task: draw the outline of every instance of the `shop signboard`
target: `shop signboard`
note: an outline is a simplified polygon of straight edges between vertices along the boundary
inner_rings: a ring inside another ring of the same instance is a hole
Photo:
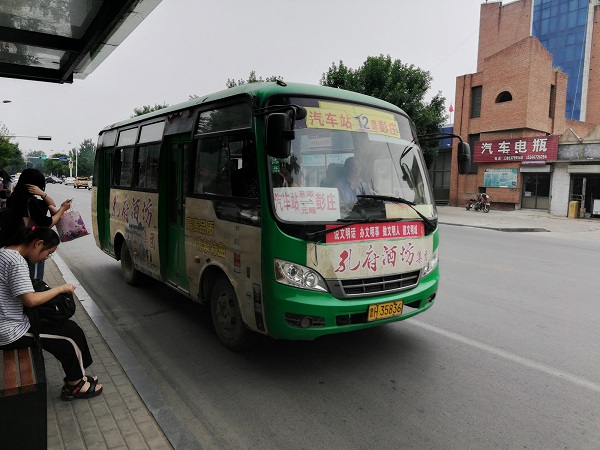
[[[505,162],[538,163],[543,163],[549,161],[557,161],[559,135],[550,135],[548,136],[527,137],[507,139],[476,141],[474,145],[474,155],[473,162],[478,163]]]

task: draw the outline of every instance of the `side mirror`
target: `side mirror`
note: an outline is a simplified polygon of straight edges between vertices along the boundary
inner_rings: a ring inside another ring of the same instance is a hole
[[[469,144],[461,141],[458,145],[458,151],[457,155],[458,163],[458,173],[462,175],[470,173],[471,165],[471,155],[470,148]]]
[[[267,155],[272,157],[281,159],[288,158],[291,153],[291,141],[296,137],[293,128],[292,117],[287,113],[272,113],[267,117],[266,130],[266,147]]]

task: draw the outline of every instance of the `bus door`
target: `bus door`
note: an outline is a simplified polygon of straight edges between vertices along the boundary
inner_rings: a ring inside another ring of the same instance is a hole
[[[114,252],[114,249],[111,243],[110,223],[111,215],[111,192],[113,155],[113,151],[106,151],[103,155],[104,159],[104,170],[102,173],[102,179],[97,181],[98,195],[102,196],[101,201],[97,207],[98,210],[100,207],[103,213],[98,216],[102,218],[98,220],[99,236],[101,248]]]
[[[187,292],[189,288],[185,260],[185,211],[186,177],[190,143],[188,137],[170,137],[168,145],[169,157],[168,184],[167,195],[168,209],[167,244],[166,249],[167,255],[166,259],[167,263],[166,274],[168,282]]]

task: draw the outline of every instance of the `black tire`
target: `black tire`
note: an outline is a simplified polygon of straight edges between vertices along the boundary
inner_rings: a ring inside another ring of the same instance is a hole
[[[483,207],[483,211],[484,213],[488,213],[489,211],[489,207],[488,205],[484,205]]]
[[[242,350],[250,345],[250,332],[243,322],[238,300],[234,289],[227,279],[223,277],[218,277],[215,281],[211,293],[210,306],[213,325],[218,338],[225,346],[234,351]]]
[[[131,253],[126,243],[124,241],[121,248],[121,270],[123,277],[128,284],[134,286],[139,285],[141,278],[141,273],[134,267],[133,260]]]

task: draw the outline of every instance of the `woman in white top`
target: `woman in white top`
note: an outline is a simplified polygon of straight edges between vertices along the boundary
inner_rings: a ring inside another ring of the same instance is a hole
[[[20,348],[34,345],[34,338],[30,331],[31,324],[23,306],[34,307],[44,303],[61,293],[73,293],[76,287],[71,284],[66,284],[41,292],[34,292],[29,272],[28,262],[34,264],[46,260],[56,249],[60,241],[56,232],[47,227],[35,226],[31,228],[25,228],[15,237],[10,245],[0,249],[0,345],[2,349]],[[59,324],[42,324],[36,330],[40,335],[42,348],[55,356],[61,363],[66,376],[61,395],[62,400],[69,400],[94,397],[103,391],[96,377],[85,375],[82,370],[92,364],[92,360],[84,332],[74,321],[68,320]]]

